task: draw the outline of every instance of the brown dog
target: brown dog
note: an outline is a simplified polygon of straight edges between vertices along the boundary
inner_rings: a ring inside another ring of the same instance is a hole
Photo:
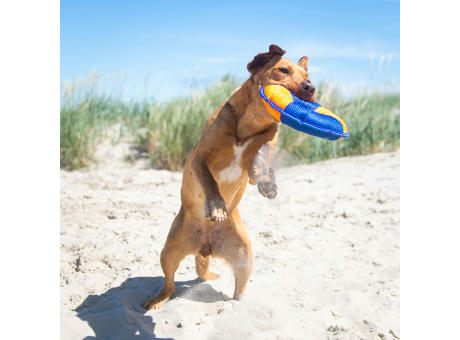
[[[252,269],[252,259],[251,244],[239,214],[237,206],[244,193],[248,179],[250,184],[257,184],[261,194],[271,199],[276,197],[277,191],[273,169],[266,170],[260,169],[256,160],[260,148],[268,143],[272,155],[276,145],[278,133],[278,123],[266,109],[259,95],[260,87],[274,84],[283,85],[298,97],[304,100],[315,101],[316,94],[307,72],[308,57],[304,57],[296,64],[282,57],[286,51],[275,45],[270,45],[269,52],[257,54],[247,67],[251,75],[208,119],[200,139],[189,155],[184,168],[181,195],[182,204],[179,212],[173,222],[164,247],[161,253],[161,265],[165,275],[164,287],[157,296],[146,301],[142,306],[147,309],[159,309],[170,297],[174,291],[174,275],[182,259],[189,254],[195,255],[197,276],[205,280],[218,279],[218,275],[208,270],[211,255],[223,258],[232,266],[235,278],[234,299],[241,299]]]

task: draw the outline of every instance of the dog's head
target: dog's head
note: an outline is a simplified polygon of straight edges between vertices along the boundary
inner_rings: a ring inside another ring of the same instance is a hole
[[[247,66],[248,71],[251,73],[251,77],[255,85],[259,88],[269,85],[281,85],[285,87],[300,99],[308,101],[316,101],[316,92],[315,88],[311,82],[308,72],[308,57],[302,57],[297,64],[283,57],[286,52],[276,45],[270,45],[269,52],[261,53],[257,54],[251,62]]]

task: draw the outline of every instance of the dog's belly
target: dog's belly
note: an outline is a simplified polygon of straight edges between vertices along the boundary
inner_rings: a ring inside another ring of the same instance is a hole
[[[237,181],[241,176],[243,172],[242,165],[242,160],[243,154],[245,150],[250,143],[252,139],[248,139],[244,144],[240,145],[233,145],[233,158],[229,166],[219,171],[217,175],[217,179],[219,183],[233,183]]]
[[[218,181],[222,183],[232,183],[239,179],[242,173],[242,169],[240,165],[241,164],[236,161],[238,160],[233,160],[230,166],[220,172],[218,176]]]
[[[243,155],[253,138],[251,138],[241,145],[234,144],[222,150],[214,156],[214,163],[208,168],[218,185],[219,191],[226,204],[229,214],[237,206],[243,195],[248,181],[248,174],[243,164]],[[203,221],[204,215],[203,216],[206,195],[191,166],[194,155],[192,150],[192,153],[185,163],[181,193],[182,202],[190,214],[197,220]]]
[[[238,203],[241,197],[244,192],[247,180],[247,170],[242,168],[242,163],[243,155],[247,147],[253,139],[249,139],[243,145],[233,145],[233,158],[229,166],[217,172],[216,176],[219,188],[219,190],[225,201],[228,209],[233,209]]]
[[[209,221],[203,224],[198,221],[194,223],[190,223],[186,225],[186,229],[187,239],[192,248],[198,253],[203,256],[214,255],[218,254],[222,244],[225,237],[225,233],[229,231],[229,225],[224,223],[217,223]]]

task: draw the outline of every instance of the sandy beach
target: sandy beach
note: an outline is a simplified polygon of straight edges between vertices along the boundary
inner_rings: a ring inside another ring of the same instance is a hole
[[[220,260],[212,260],[211,270],[222,275],[217,281],[200,282],[195,272],[194,258],[190,255],[181,264],[176,274],[176,292],[160,311],[146,311],[140,307],[140,303],[159,292],[163,279],[159,256],[171,223],[180,206],[181,173],[148,169],[144,161],[130,164],[111,154],[110,146],[99,152],[98,157],[108,160],[85,171],[61,172],[61,339],[358,339],[399,339],[399,277],[399,152],[345,158],[317,163],[277,169],[278,198],[270,201],[259,194],[256,187],[249,185],[239,207],[242,218],[252,242],[254,265],[245,298],[241,301],[230,300],[233,293],[233,277],[230,267]],[[121,145],[121,153],[128,153],[128,145]]]

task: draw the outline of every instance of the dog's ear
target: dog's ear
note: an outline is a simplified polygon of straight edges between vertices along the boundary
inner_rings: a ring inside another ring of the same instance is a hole
[[[249,64],[248,62],[247,68],[250,73],[253,74],[275,57],[280,57],[284,55],[285,51],[278,46],[273,44],[269,46],[269,52],[261,53],[257,54],[254,58]]]
[[[269,46],[269,53],[274,55],[283,56],[285,53],[285,51],[278,46],[274,44],[273,44]]]
[[[298,65],[302,67],[307,71],[308,71],[308,60],[309,60],[307,56],[302,57],[300,60],[299,59]]]

